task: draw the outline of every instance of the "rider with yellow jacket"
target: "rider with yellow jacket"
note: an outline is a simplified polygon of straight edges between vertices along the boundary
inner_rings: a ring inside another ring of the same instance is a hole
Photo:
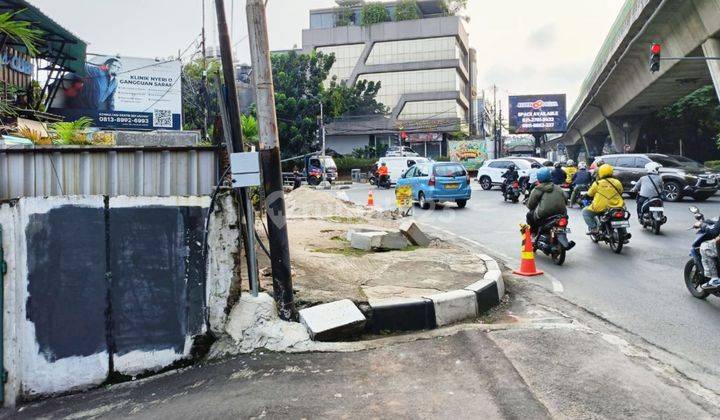
[[[622,183],[617,179],[613,177],[613,166],[604,164],[598,168],[598,179],[591,186],[587,193],[589,197],[593,199],[592,203],[586,208],[582,212],[584,220],[588,227],[589,233],[596,233],[598,228],[597,218],[611,208],[624,208],[624,201],[622,197],[623,189]]]

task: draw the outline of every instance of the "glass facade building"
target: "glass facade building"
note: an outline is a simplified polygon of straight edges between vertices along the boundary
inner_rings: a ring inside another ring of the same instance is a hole
[[[454,37],[439,37],[434,38],[381,42],[375,43],[372,50],[365,63],[368,65],[373,65],[403,63],[420,62],[425,61],[459,59],[463,59],[463,52],[457,41]]]
[[[342,45],[319,47],[316,50],[326,54],[334,54],[335,58],[335,61],[330,71],[326,84],[330,81],[333,76],[336,76],[338,82],[344,81],[349,78],[359,59],[365,47],[365,44],[349,44],[347,45]]]
[[[377,96],[378,101],[391,108],[396,107],[403,94],[447,92],[460,90],[462,86],[460,76],[455,68],[446,68],[444,69],[421,70],[363,74],[358,76],[359,81],[363,79],[370,81],[381,82],[381,87]]]

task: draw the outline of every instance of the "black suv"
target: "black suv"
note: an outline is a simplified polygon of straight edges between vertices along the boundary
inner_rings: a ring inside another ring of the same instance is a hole
[[[623,184],[625,191],[629,191],[632,187],[632,181],[636,181],[646,173],[644,166],[652,161],[662,165],[660,172],[664,182],[664,198],[668,201],[679,201],[684,197],[688,196],[698,201],[706,200],[717,192],[720,173],[713,171],[699,163],[687,158],[661,154],[615,154],[600,157],[604,162],[613,166],[615,175]]]

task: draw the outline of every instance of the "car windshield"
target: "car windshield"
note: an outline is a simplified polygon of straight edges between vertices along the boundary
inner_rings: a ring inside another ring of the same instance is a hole
[[[436,165],[434,169],[435,175],[442,177],[454,177],[465,176],[466,172],[465,168],[461,165],[457,164],[443,164],[441,165]]]
[[[684,166],[688,166],[670,157],[657,155],[649,155],[648,157],[652,159],[655,162],[660,164],[664,167],[669,168],[676,168]]]
[[[522,159],[519,159],[515,160],[510,161],[515,164],[518,169],[526,169],[530,168],[531,163],[529,161]]]
[[[325,156],[324,161],[325,167],[328,168],[333,169],[337,169],[336,163],[335,163],[334,159],[330,156]]]
[[[705,169],[704,165],[696,161],[681,155],[669,155],[669,157],[678,161],[681,163],[686,166],[695,168],[700,169]]]

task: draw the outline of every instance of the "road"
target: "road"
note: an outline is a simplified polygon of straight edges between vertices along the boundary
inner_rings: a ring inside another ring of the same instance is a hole
[[[569,210],[571,236],[579,244],[569,252],[565,265],[556,267],[547,256],[538,254],[537,265],[549,275],[525,280],[544,285],[568,300],[657,346],[679,356],[697,373],[717,376],[720,372],[718,365],[718,350],[720,346],[720,299],[710,297],[704,301],[693,298],[686,290],[683,281],[683,270],[694,234],[686,229],[694,222],[688,210],[692,202],[666,203],[668,221],[659,237],[643,229],[637,224],[634,199],[627,201],[633,215],[631,226],[632,239],[620,255],[614,254],[606,244],[594,244],[584,235],[585,226],[578,208]],[[499,190],[483,191],[475,184],[472,198],[465,209],[457,209],[454,204],[425,211],[414,207],[414,218],[422,224],[483,245],[492,254],[501,258],[512,268],[519,265],[520,239],[518,225],[525,220],[526,209],[520,204],[503,203]],[[368,186],[357,186],[350,190],[333,192],[361,204],[366,202]],[[703,203],[695,203],[709,218],[720,214],[720,194]],[[394,206],[394,190],[374,190],[376,205],[385,208]]]

